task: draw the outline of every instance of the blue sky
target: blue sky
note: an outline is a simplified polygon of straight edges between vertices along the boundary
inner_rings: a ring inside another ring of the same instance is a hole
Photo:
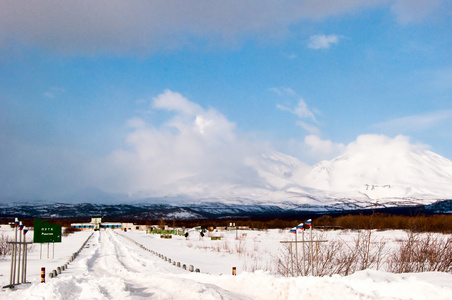
[[[242,160],[261,151],[278,151],[293,156],[310,165],[340,155],[348,145],[364,134],[382,134],[394,139],[398,135],[407,136],[412,144],[420,144],[452,160],[452,5],[450,1],[387,0],[383,1],[238,1],[73,1],[1,1],[0,6],[0,132],[1,196],[60,195],[90,186],[118,192],[138,191],[155,179],[149,173],[154,169],[162,179],[159,184],[164,185],[198,173],[199,168],[206,168],[205,159],[213,169],[227,168],[225,173],[248,172],[241,164]],[[193,136],[195,129],[204,136],[199,140]],[[230,163],[219,162],[221,155]],[[216,177],[209,173],[202,176]]]

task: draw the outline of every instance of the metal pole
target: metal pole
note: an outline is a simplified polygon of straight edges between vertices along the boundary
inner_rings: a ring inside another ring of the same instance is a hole
[[[22,240],[22,235],[21,228],[23,228],[23,226],[21,222],[19,226],[20,233],[19,231],[19,242],[20,240],[18,251],[19,257],[18,255],[17,272],[17,284],[21,283],[20,282],[20,278],[21,262],[21,256],[22,244],[21,246]]]
[[[311,260],[311,273],[314,277],[314,273],[313,256],[313,246],[312,229],[312,224],[311,224],[310,228],[310,232],[311,248],[310,254]]]
[[[297,236],[298,230],[296,227],[295,243],[296,241],[295,245],[296,259],[297,276],[299,276],[299,269],[298,256],[297,243],[298,245],[297,240]]]
[[[42,243],[40,243],[40,260],[42,260]]]
[[[28,257],[28,248],[27,246],[25,253],[25,261],[24,276],[24,280],[25,284],[27,282],[26,277],[27,273],[27,269],[28,261],[27,263]]]
[[[19,222],[17,218],[16,217],[15,226],[15,243],[13,244],[14,260],[13,277],[12,275],[13,281],[13,285],[15,282],[15,278],[16,264],[16,260],[17,242],[17,227],[19,224]]]
[[[302,242],[302,247],[303,265],[302,275],[304,276],[306,275],[305,272],[305,245],[304,232],[304,228],[302,234],[302,238],[303,244]]]
[[[47,252],[47,259],[49,259],[49,251],[50,243],[48,243]]]
[[[26,282],[26,272],[27,254],[27,250],[26,237],[26,233],[29,231],[26,229],[23,230],[24,240],[23,256],[22,267],[22,278],[21,282],[24,283]]]
[[[319,243],[315,242],[315,252],[316,268],[316,276],[318,276],[318,244]]]
[[[25,241],[24,239],[24,244],[22,250],[23,254],[22,252],[22,264],[21,283],[24,283],[25,282],[24,277],[25,259],[26,253],[26,246]]]
[[[292,247],[292,243],[290,243],[290,249],[289,254],[290,252],[291,266],[291,274],[293,277],[293,262]]]
[[[10,278],[10,286],[14,285],[13,284],[13,271],[14,263],[13,265],[14,259],[13,260],[14,256],[14,251],[12,251],[11,254],[12,255],[11,258],[11,263]],[[13,250],[14,248],[14,244],[12,244]]]

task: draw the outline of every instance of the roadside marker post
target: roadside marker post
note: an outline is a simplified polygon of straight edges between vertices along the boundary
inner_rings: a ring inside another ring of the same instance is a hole
[[[7,244],[10,244],[12,249],[11,260],[10,281],[9,285],[2,287],[5,288],[14,288],[15,285],[26,282],[26,276],[27,254],[27,245],[33,243],[29,242],[26,242],[25,235],[28,231],[27,229],[24,229],[24,225],[15,217],[14,227],[15,233],[15,237],[14,242],[7,242]],[[17,240],[17,232],[18,228],[20,230],[19,243]],[[24,236],[24,240],[22,243],[22,233]],[[17,258],[17,254],[19,255]]]
[[[45,267],[41,267],[41,283],[45,283]]]

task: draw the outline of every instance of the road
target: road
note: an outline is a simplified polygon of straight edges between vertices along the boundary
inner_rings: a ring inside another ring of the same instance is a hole
[[[96,231],[74,262],[70,264],[69,268],[56,278],[47,280],[46,284],[33,284],[30,288],[20,287],[14,291],[14,298],[31,299],[138,299],[250,299],[208,283],[203,283],[196,279],[206,275],[188,272],[165,261],[121,235],[112,231]],[[4,292],[0,297],[5,299],[12,296]]]

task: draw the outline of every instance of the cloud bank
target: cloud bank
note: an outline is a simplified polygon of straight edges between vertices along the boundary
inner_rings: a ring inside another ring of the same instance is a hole
[[[252,143],[240,137],[235,124],[229,121],[225,116],[213,109],[206,109],[176,93],[168,90],[153,99],[151,106],[155,111],[163,110],[173,113],[172,117],[158,128],[141,119],[133,119],[129,121],[131,131],[126,140],[128,148],[115,151],[105,160],[103,164],[110,166],[109,176],[104,178],[103,188],[108,189],[113,186],[119,191],[143,191],[156,194],[191,194],[195,193],[208,194],[208,190],[217,187],[239,185],[254,185],[257,179],[255,171],[245,164],[247,157],[256,155],[262,146],[256,143]]]
[[[66,54],[83,53],[93,55],[101,53],[131,53],[141,55],[163,50],[180,48],[188,46],[192,47],[202,41],[210,45],[234,44],[247,37],[271,39],[286,36],[291,26],[303,21],[314,21],[376,7],[385,7],[389,4],[398,21],[406,23],[425,18],[447,4],[443,1],[381,1],[373,0],[355,1],[315,0],[259,1],[243,0],[221,1],[192,1],[176,0],[171,2],[160,0],[151,1],[139,0],[134,1],[106,0],[91,1],[87,0],[73,1],[41,0],[36,1],[14,0],[0,1],[0,48],[11,44],[11,42],[32,45]],[[326,47],[334,43],[334,36],[318,36],[314,42],[313,47]]]

